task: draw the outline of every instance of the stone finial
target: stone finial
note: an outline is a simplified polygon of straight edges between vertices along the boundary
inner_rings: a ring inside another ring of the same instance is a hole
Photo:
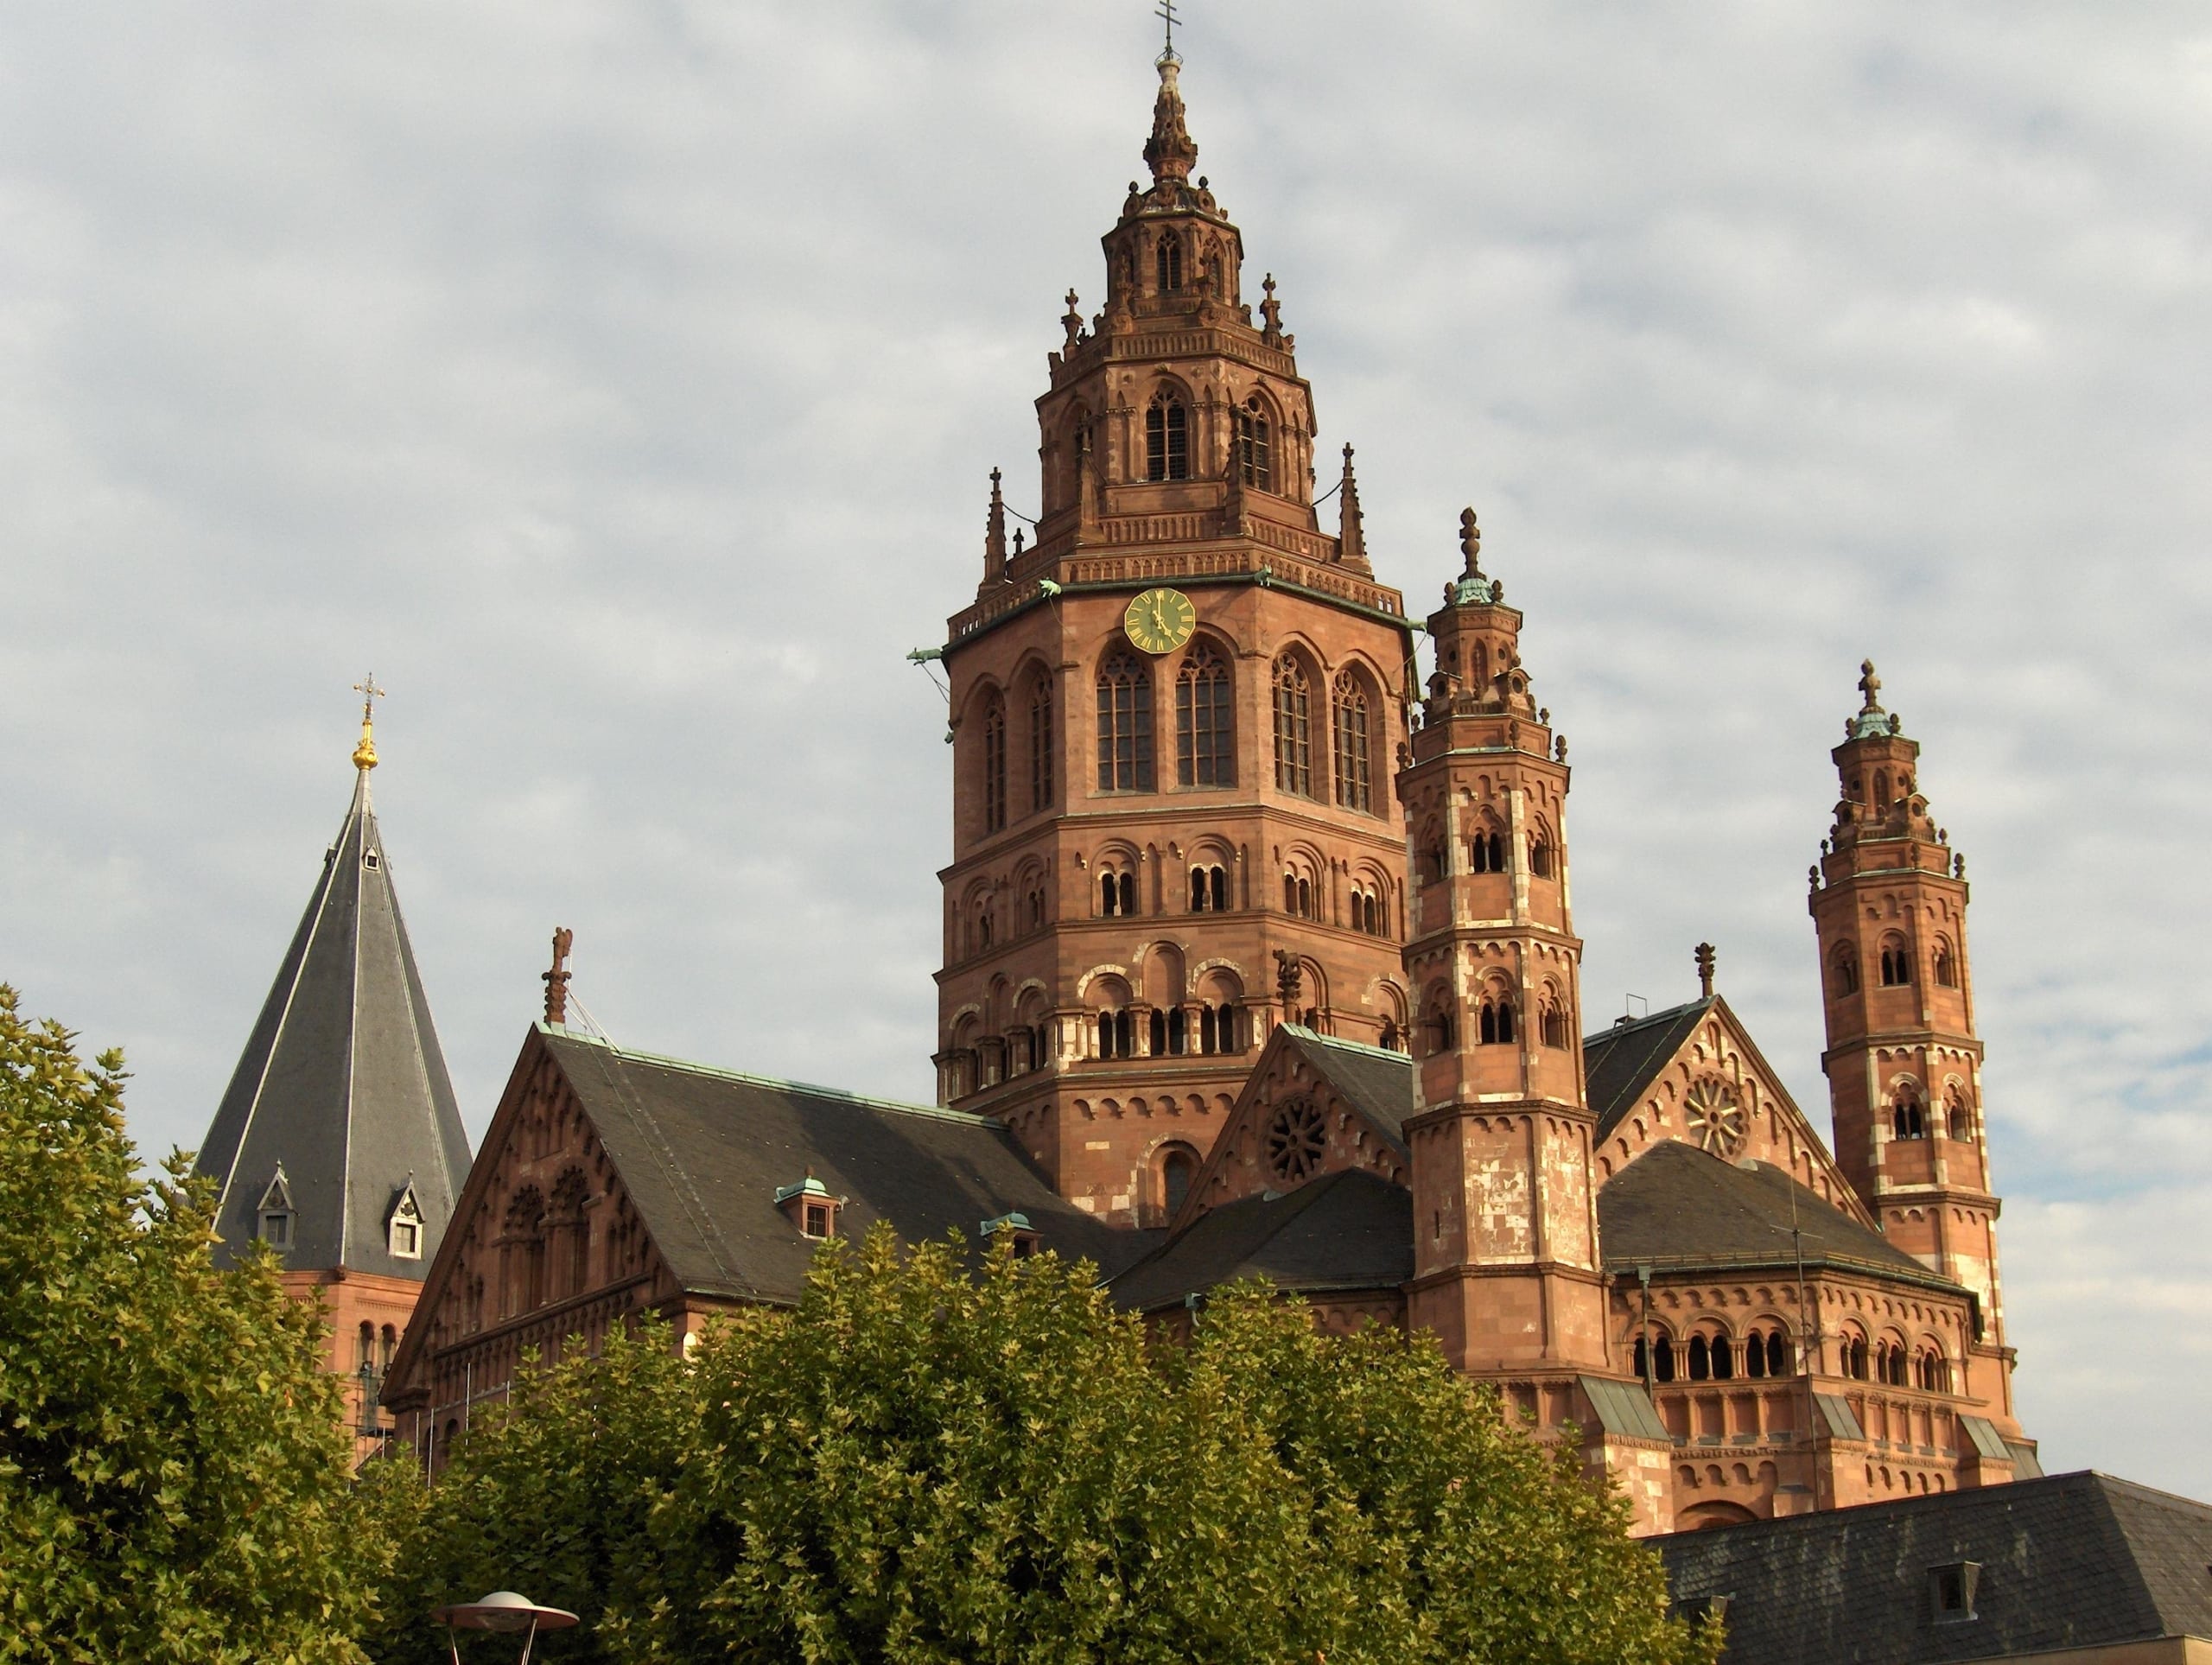
[[[1262,338],[1269,346],[1281,346],[1283,339],[1280,316],[1281,305],[1274,294],[1276,284],[1271,272],[1264,275],[1262,287],[1264,297],[1259,309],[1263,321]]]
[[[1459,519],[1460,533],[1460,545],[1465,562],[1464,574],[1469,577],[1480,577],[1479,556],[1481,537],[1476,511],[1471,506],[1465,508]]]
[[[1565,737],[1562,735],[1556,738],[1554,750],[1555,758],[1558,761],[1566,762],[1567,756],[1567,744]]]
[[[1858,684],[1864,696],[1862,715],[1878,712],[1881,709],[1878,697],[1882,683],[1870,658],[1861,662],[1861,675]]]
[[[573,931],[564,927],[556,929],[552,937],[553,960],[551,969],[541,976],[546,986],[544,1006],[544,1020],[550,1025],[566,1026],[567,988],[571,975],[566,964],[573,943]]]
[[[987,517],[986,580],[996,580],[1003,576],[1007,555],[1006,516],[1001,488],[1001,473],[995,467],[991,473],[991,494]]]
[[[1340,522],[1339,559],[1364,569],[1369,564],[1363,540],[1363,520],[1353,467],[1353,448],[1348,442],[1343,448],[1344,469],[1340,490]]]
[[[1068,310],[1061,319],[1065,333],[1065,352],[1071,354],[1078,344],[1083,327],[1083,319],[1078,308],[1078,295],[1071,287],[1065,297]]]
[[[1709,999],[1713,996],[1716,962],[1716,950],[1711,943],[1701,943],[1694,949],[1694,959],[1700,980],[1701,998]]]

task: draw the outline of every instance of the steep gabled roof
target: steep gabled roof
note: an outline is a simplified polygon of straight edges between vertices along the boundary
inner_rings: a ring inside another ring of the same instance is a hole
[[[469,1169],[470,1152],[397,902],[371,802],[365,766],[339,833],[197,1158],[196,1171],[217,1180],[219,1256],[227,1260],[258,1232],[258,1206],[281,1167],[293,1210],[287,1265],[423,1278]],[[390,1254],[388,1217],[411,1181],[424,1225],[423,1256],[407,1260]]]
[[[1727,1596],[1726,1661],[1834,1665],[1859,1661],[2006,1659],[2162,1637],[2212,1638],[2212,1507],[2087,1471],[1673,1535],[1656,1541],[1676,1599]],[[1963,1562],[1978,1565],[1972,1619],[1938,1623],[1930,1592],[1930,1569]]]
[[[1646,1264],[1657,1268],[1791,1268],[1801,1249],[1804,1265],[1866,1271],[1953,1291],[1958,1288],[1909,1254],[1797,1184],[1782,1169],[1763,1162],[1743,1166],[1678,1141],[1657,1143],[1605,1183],[1598,1193],[1600,1238],[1605,1268],[1617,1275]]]
[[[1247,1197],[1217,1207],[1115,1279],[1109,1287],[1117,1305],[1146,1312],[1179,1305],[1189,1296],[1242,1278],[1264,1275],[1287,1292],[1306,1293],[1399,1287],[1413,1276],[1413,1215],[1410,1192],[1362,1169],[1329,1172],[1287,1194]]]
[[[1602,1141],[1652,1080],[1681,1048],[1716,1002],[1718,996],[1712,996],[1662,1011],[1631,1023],[1624,1023],[1584,1039],[1587,1103],[1597,1120],[1596,1137]]]
[[[1403,1124],[1414,1111],[1413,1061],[1403,1053],[1320,1034],[1300,1025],[1285,1023],[1278,1031],[1310,1061],[1318,1073],[1331,1083],[1403,1149],[1405,1144]]]
[[[830,1194],[843,1199],[837,1235],[854,1238],[884,1219],[908,1242],[942,1237],[955,1228],[976,1243],[982,1223],[1021,1213],[1045,1247],[1115,1272],[1158,1238],[1111,1229],[1058,1196],[999,1122],[964,1112],[902,1103],[632,1052],[543,1023],[535,1031],[588,1115],[663,1261],[687,1293],[783,1304],[798,1300],[816,1244],[798,1230],[775,1201],[778,1190],[801,1182],[809,1171]]]

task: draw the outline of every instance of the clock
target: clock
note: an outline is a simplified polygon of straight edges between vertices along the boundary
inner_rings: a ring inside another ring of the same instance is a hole
[[[1124,631],[1132,643],[1147,654],[1160,657],[1183,645],[1192,636],[1197,619],[1195,606],[1189,598],[1173,588],[1162,587],[1149,589],[1135,597],[1124,613]]]

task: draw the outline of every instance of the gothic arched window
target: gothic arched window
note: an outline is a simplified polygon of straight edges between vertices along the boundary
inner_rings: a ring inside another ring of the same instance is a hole
[[[1830,957],[1834,996],[1839,998],[1857,992],[1860,984],[1855,947],[1847,942],[1839,944]]]
[[[1471,871],[1479,874],[1505,871],[1504,844],[1502,836],[1494,829],[1476,831],[1471,843]]]
[[[1211,643],[1196,642],[1180,666],[1176,686],[1177,755],[1179,784],[1184,786],[1231,787],[1236,782],[1230,672],[1227,661]]]
[[[1270,421],[1260,399],[1255,395],[1236,413],[1236,424],[1238,465],[1242,484],[1265,492],[1273,492],[1272,430]]]
[[[1479,1040],[1483,1044],[1507,1044],[1514,1041],[1516,1035],[1515,1009],[1510,999],[1503,995],[1485,995],[1481,1003],[1478,1027]]]
[[[1569,1045],[1568,1025],[1564,1010],[1555,1001],[1547,1001],[1541,1014],[1541,1040],[1545,1046],[1563,1049]]]
[[[1189,442],[1187,410],[1180,400],[1167,393],[1156,396],[1146,410],[1147,479],[1153,481],[1181,480],[1189,478]]]
[[[1548,879],[1554,876],[1554,857],[1552,847],[1547,837],[1540,831],[1531,836],[1529,848],[1529,873],[1535,877]]]
[[[1101,668],[1097,678],[1098,782],[1100,791],[1152,791],[1154,784],[1151,679],[1147,667],[1129,650],[1122,646],[1110,654]]]
[[[1278,789],[1309,798],[1313,796],[1312,783],[1310,717],[1310,690],[1306,672],[1295,656],[1287,653],[1276,660],[1273,673],[1275,783]]]
[[[1032,812],[1041,812],[1051,807],[1054,787],[1053,692],[1049,673],[1039,670],[1031,683],[1028,706]]]
[[[1883,986],[1889,987],[1907,985],[1911,982],[1910,950],[1902,937],[1893,936],[1885,940],[1880,953],[1880,980]]]
[[[1183,249],[1179,239],[1172,234],[1161,235],[1155,247],[1155,269],[1156,288],[1160,294],[1178,293],[1183,288]]]
[[[1371,782],[1370,753],[1370,703],[1364,682],[1349,669],[1338,676],[1332,689],[1337,801],[1340,805],[1364,812],[1371,811]]]
[[[1916,1140],[1924,1138],[1927,1133],[1924,1110],[1916,1093],[1908,1088],[1900,1090],[1893,1106],[1893,1134],[1898,1140]]]
[[[1942,987],[1955,987],[1957,983],[1955,964],[1948,942],[1939,937],[1933,957],[1933,971],[1936,982]]]
[[[995,691],[989,696],[984,712],[982,753],[984,787],[985,831],[992,833],[1003,828],[1007,819],[1007,770],[1006,712],[1003,700]]]

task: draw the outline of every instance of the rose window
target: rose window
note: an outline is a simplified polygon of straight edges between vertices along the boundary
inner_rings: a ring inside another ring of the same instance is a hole
[[[1310,1099],[1300,1098],[1279,1107],[1268,1125],[1264,1141],[1270,1170],[1277,1179],[1292,1185],[1304,1182],[1319,1170],[1326,1145],[1326,1128],[1322,1113]]]
[[[1686,1098],[1686,1120],[1688,1132],[1702,1149],[1725,1158],[1734,1158],[1744,1147],[1746,1139],[1746,1115],[1730,1087],[1722,1082],[1708,1080],[1694,1084]]]

